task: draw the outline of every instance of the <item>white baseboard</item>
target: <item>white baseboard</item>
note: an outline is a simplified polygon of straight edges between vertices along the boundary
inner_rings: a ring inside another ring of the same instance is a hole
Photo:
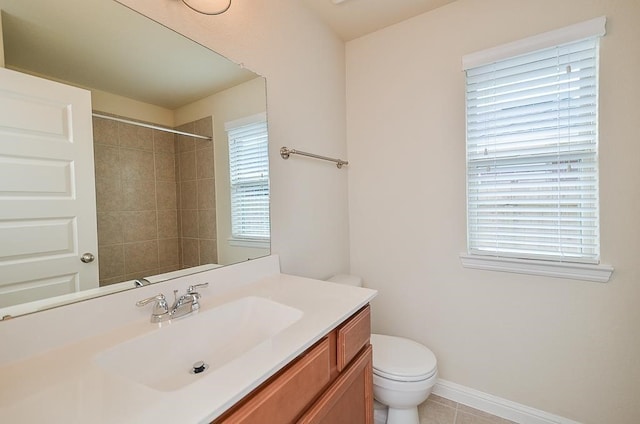
[[[442,397],[509,420],[522,424],[580,424],[580,423],[566,418],[555,415],[520,404],[451,382],[445,380],[439,379],[432,392],[437,395]]]

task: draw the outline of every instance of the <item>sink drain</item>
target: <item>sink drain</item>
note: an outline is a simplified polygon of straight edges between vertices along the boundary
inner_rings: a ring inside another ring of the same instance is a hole
[[[192,368],[190,371],[191,374],[198,374],[203,372],[210,366],[202,361],[197,361],[199,362],[194,363]]]

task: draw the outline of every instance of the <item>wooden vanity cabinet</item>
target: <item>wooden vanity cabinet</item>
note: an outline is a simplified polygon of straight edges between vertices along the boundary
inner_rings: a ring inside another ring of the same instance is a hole
[[[286,367],[251,393],[219,418],[212,424],[288,424],[292,423],[307,424],[373,424],[372,348],[370,344],[370,309],[367,305],[352,316],[293,361]]]
[[[372,362],[372,348],[369,344],[340,375],[327,391],[325,391],[322,395],[302,417],[296,423],[303,424],[368,424],[373,423]]]

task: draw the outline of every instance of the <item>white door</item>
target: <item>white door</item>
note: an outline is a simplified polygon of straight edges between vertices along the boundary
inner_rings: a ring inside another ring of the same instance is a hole
[[[91,105],[90,92],[77,88],[5,69],[0,67],[0,307],[76,292],[98,286],[98,261],[82,262],[81,257],[85,252],[97,256],[97,239]]]

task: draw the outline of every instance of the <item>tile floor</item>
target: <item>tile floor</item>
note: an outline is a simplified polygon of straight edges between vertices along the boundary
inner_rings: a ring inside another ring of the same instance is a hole
[[[433,394],[423,403],[419,407],[420,424],[515,424],[513,421],[507,420],[467,406]]]

